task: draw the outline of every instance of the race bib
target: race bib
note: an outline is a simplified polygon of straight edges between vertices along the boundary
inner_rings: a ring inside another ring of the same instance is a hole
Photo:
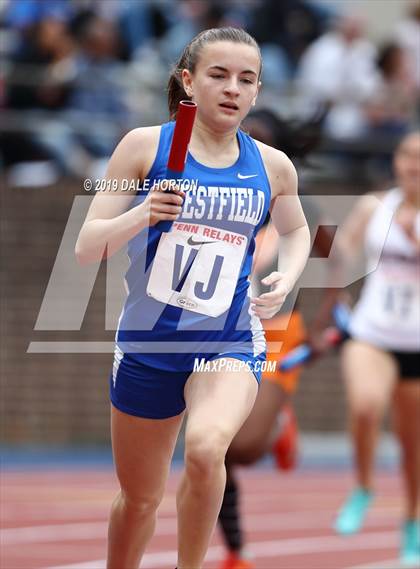
[[[171,232],[162,234],[153,263],[147,289],[147,294],[160,302],[212,317],[217,317],[224,313],[231,305],[247,247],[248,241],[245,235],[203,225],[174,222]]]
[[[375,322],[381,327],[392,330],[406,330],[415,329],[418,327],[420,300],[420,291],[418,283],[413,282],[411,283],[390,283],[384,284],[380,292],[381,296],[380,301],[376,306],[374,317]]]

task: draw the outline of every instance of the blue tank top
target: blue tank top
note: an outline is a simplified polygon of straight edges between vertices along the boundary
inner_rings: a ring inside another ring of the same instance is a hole
[[[163,233],[153,226],[146,228],[128,242],[128,252],[130,265],[125,278],[128,295],[120,317],[116,337],[118,354],[127,354],[146,365],[169,371],[186,371],[192,369],[195,357],[211,357],[215,354],[233,352],[257,356],[265,351],[265,341],[261,322],[250,310],[249,278],[255,246],[255,237],[267,214],[271,198],[270,185],[260,153],[254,141],[242,131],[238,131],[237,136],[240,152],[237,161],[228,168],[210,168],[198,162],[188,153],[183,179],[184,188],[190,187],[186,194],[181,214],[168,233]],[[171,122],[162,125],[156,157],[149,173],[131,205],[135,207],[144,200],[154,183],[165,178],[167,161],[175,123]]]

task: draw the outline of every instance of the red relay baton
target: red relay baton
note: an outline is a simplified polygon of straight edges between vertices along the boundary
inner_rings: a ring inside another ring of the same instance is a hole
[[[183,100],[179,103],[173,137],[170,149],[166,173],[166,179],[171,180],[176,180],[182,178],[187,157],[188,147],[190,140],[197,108],[196,103],[188,100]],[[166,232],[170,231],[173,221],[161,221],[156,224],[156,228],[162,232]]]

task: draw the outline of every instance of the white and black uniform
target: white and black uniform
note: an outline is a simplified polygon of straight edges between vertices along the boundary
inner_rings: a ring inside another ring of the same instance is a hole
[[[349,327],[350,335],[354,338],[363,341],[395,354],[405,354],[410,361],[410,377],[420,377],[420,285],[419,281],[420,265],[420,253],[403,229],[395,220],[395,215],[403,199],[403,193],[397,188],[388,192],[368,223],[365,240],[365,247],[368,264],[373,270],[367,276],[358,302],[353,312]],[[418,213],[415,222],[415,234],[420,238],[420,213]],[[412,368],[416,360],[417,373]],[[376,268],[373,263],[379,258]],[[384,229],[386,237],[384,242]]]

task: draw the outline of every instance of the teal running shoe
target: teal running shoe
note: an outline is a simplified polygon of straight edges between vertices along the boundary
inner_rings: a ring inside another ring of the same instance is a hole
[[[359,488],[358,488],[352,492],[340,510],[334,525],[334,528],[337,533],[343,535],[350,535],[359,531],[363,525],[367,511],[373,498],[372,492]]]
[[[420,520],[411,519],[406,521],[402,527],[402,540],[400,556],[401,562],[405,565],[419,567],[420,565]]]

